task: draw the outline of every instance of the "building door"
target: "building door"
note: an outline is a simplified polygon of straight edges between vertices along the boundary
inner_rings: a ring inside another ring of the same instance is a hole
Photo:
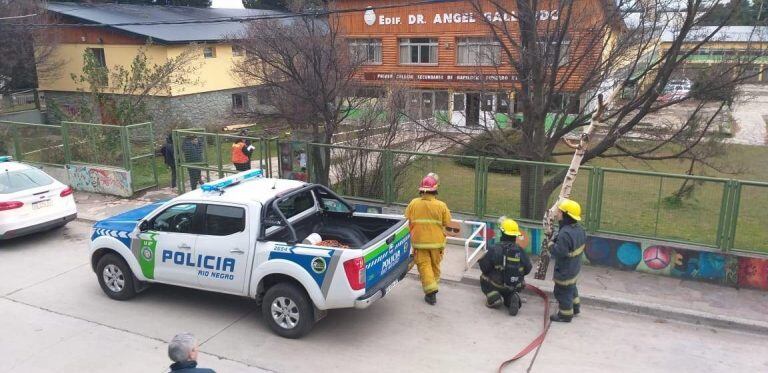
[[[433,111],[434,97],[433,99],[434,92],[422,92],[421,99],[421,119],[427,119],[432,118],[434,113]]]
[[[479,125],[480,103],[480,93],[466,93],[466,113],[465,111],[466,118],[466,126],[472,127]]]

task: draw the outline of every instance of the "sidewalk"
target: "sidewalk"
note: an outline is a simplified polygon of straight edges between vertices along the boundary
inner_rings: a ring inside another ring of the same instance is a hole
[[[768,304],[768,293],[750,289],[739,289],[713,284],[629,271],[622,271],[610,268],[584,265],[581,270],[578,286],[580,298],[587,309],[591,306],[614,309],[685,322],[763,334],[768,334],[768,315],[765,311]],[[531,273],[526,279],[527,283],[543,290],[549,294],[551,302],[556,302],[551,295],[554,285],[551,279],[554,263],[551,263],[546,280],[536,280]],[[480,269],[472,268],[462,277],[462,282],[479,285]]]
[[[768,292],[746,289],[739,289],[707,283],[619,270],[603,267],[584,265],[579,276],[579,291],[583,304],[587,307],[599,307],[647,315],[660,318],[764,334],[768,334],[768,312],[764,312],[768,303]],[[170,188],[156,191],[149,191],[135,200],[76,191],[75,196],[78,206],[78,220],[94,222],[158,200],[172,198],[176,195]],[[441,278],[447,282],[459,282],[479,286],[480,271],[476,267],[464,272],[464,247],[449,244],[443,261]],[[553,262],[546,280],[535,280],[532,274],[527,277],[526,281],[550,294],[550,300],[555,302],[551,296],[553,285],[551,273],[554,267]],[[419,278],[414,267],[409,275]]]

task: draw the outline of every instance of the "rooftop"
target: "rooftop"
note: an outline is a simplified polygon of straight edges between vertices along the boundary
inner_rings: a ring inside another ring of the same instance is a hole
[[[725,26],[718,30],[709,42],[763,42],[768,40],[768,27],[764,26]],[[686,41],[694,42],[703,40],[703,38],[709,35],[718,28],[715,26],[703,26],[692,29],[686,37]],[[673,41],[677,34],[677,30],[670,28],[663,32],[661,39],[662,42],[669,42]]]
[[[278,194],[294,189],[302,187],[305,183],[298,181],[282,179],[266,178],[255,178],[224,188],[222,193],[214,191],[210,192],[205,192],[199,188],[193,191],[188,192],[178,197],[177,200],[199,200],[203,199],[213,201],[223,202],[244,201],[253,201],[261,203],[263,205]]]
[[[251,17],[278,16],[289,14],[282,12],[270,10],[245,9],[197,8],[193,7],[121,4],[108,3],[92,4],[49,2],[46,8],[52,12],[64,16],[79,23],[111,25],[109,27],[138,35],[149,37],[160,43],[177,43],[199,41],[219,41],[242,32],[245,28],[246,22]]]

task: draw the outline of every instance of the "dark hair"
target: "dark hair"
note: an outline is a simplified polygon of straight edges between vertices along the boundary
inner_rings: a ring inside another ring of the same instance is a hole
[[[578,222],[567,213],[565,212],[562,213],[563,217],[562,221],[564,225],[569,225],[577,223]]]
[[[235,140],[235,144],[236,143],[244,142],[244,139],[242,138],[238,138]]]
[[[420,191],[419,194],[421,195],[425,194],[434,195],[438,195],[438,191]]]
[[[517,236],[512,236],[504,234],[503,233],[500,240],[504,242],[516,242],[516,240]]]

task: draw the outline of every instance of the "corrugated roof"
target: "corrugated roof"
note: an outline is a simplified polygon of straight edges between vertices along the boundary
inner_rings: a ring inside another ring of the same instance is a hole
[[[48,10],[64,16],[71,17],[84,23],[115,24],[165,22],[193,22],[180,24],[150,24],[109,26],[116,29],[123,30],[131,33],[150,37],[159,42],[175,43],[197,41],[216,41],[225,39],[229,36],[237,34],[244,30],[246,24],[240,21],[245,17],[272,16],[279,16],[287,13],[269,10],[247,9],[199,8],[194,7],[120,4],[90,4],[49,2],[46,6]]]

